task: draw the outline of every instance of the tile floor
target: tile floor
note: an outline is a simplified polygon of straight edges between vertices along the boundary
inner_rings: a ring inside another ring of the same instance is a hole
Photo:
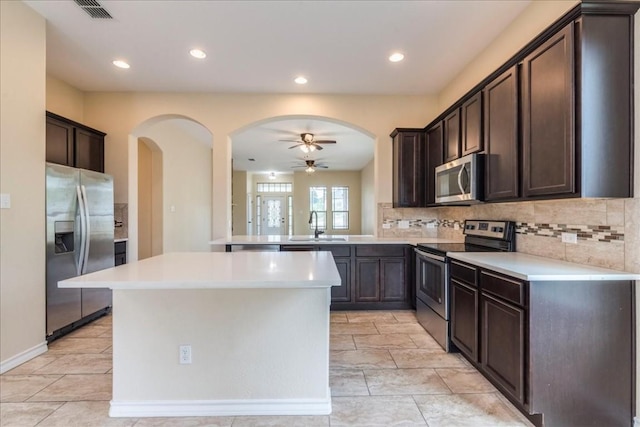
[[[446,354],[417,322],[413,311],[361,311],[355,312],[331,312],[331,346],[330,377],[333,411],[330,416],[247,417],[123,418],[108,418],[108,409],[111,396],[111,316],[104,317],[51,344],[48,352],[0,376],[0,425],[4,427],[55,426],[132,426],[141,427],[164,426],[252,426],[447,426],[531,426],[512,405],[459,354]]]

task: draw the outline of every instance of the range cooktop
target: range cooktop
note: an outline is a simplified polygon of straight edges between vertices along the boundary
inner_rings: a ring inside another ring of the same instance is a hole
[[[511,221],[468,220],[467,220],[465,220],[464,232],[465,236],[465,243],[418,243],[417,248],[425,252],[437,255],[444,256],[448,252],[464,252],[515,251],[515,223]]]

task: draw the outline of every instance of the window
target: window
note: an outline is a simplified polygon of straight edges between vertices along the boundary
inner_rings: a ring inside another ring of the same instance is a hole
[[[256,199],[256,210],[255,208],[256,214],[256,235],[261,235],[261,196],[257,194]]]
[[[320,230],[326,230],[326,220],[327,198],[327,187],[310,187],[310,211],[315,211],[317,214],[317,228]],[[313,222],[309,225],[310,229],[316,229],[316,219],[314,215]]]
[[[288,234],[291,236],[293,233],[293,196],[287,196],[287,203],[288,209],[287,207],[288,215]]]
[[[345,230],[349,229],[349,206],[348,208],[349,191],[349,187],[332,187],[332,228],[336,230]]]
[[[264,193],[279,193],[292,192],[292,183],[272,183],[267,182],[263,183],[257,183],[257,192]]]

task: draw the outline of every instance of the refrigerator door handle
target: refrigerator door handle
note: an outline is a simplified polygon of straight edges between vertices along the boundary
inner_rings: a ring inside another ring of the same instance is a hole
[[[84,258],[82,268],[82,274],[86,274],[89,255],[90,245],[90,236],[91,232],[90,227],[90,220],[89,205],[87,200],[86,187],[83,185],[81,185],[82,198],[84,203],[85,227],[86,232],[83,237],[84,243]]]
[[[77,270],[77,274],[81,275],[84,267],[85,253],[85,241],[87,233],[86,226],[86,220],[84,212],[84,206],[81,188],[80,186],[76,186],[76,191],[77,195],[79,212],[80,222],[80,249],[78,257]]]

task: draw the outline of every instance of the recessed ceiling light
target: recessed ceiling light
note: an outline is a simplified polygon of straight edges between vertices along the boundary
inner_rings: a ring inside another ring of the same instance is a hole
[[[130,66],[127,62],[120,60],[115,60],[111,63],[117,67],[124,69],[129,69],[130,67]]]
[[[308,81],[305,77],[301,76],[299,76],[293,81],[296,83],[302,85],[307,83]]]
[[[203,50],[197,49],[193,49],[189,51],[190,55],[198,59],[202,59],[206,58],[207,55],[206,54]]]
[[[404,55],[403,54],[399,52],[396,52],[389,56],[389,61],[394,62],[398,62],[403,60],[404,59]]]

